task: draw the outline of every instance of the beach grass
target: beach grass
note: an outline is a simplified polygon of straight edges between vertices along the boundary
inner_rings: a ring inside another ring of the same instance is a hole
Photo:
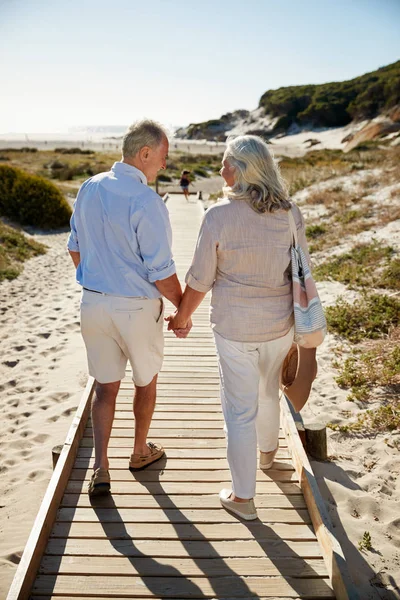
[[[0,281],[7,280],[11,280],[17,277],[23,269],[23,262],[34,256],[40,255],[46,253],[46,246],[29,238],[22,232],[9,225],[5,224],[0,219]]]

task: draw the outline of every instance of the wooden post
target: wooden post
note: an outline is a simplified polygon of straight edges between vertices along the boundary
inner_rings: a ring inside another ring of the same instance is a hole
[[[313,424],[307,424],[305,428],[306,448],[308,453],[314,458],[318,460],[327,460],[328,455],[327,450],[327,441],[326,426],[319,423]]]
[[[54,446],[52,450],[52,455],[53,471],[55,468],[60,455],[63,448],[63,445],[56,445],[58,446]]]

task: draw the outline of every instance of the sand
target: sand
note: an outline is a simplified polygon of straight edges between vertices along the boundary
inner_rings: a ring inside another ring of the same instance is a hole
[[[86,358],[79,330],[79,306],[80,288],[75,282],[73,266],[65,248],[67,232],[48,235],[35,234],[35,238],[50,246],[48,253],[27,262],[23,272],[15,281],[0,283],[1,312],[1,340],[0,384],[2,416],[2,435],[0,441],[1,472],[0,553],[0,597],[5,597],[52,472],[51,461],[51,447],[63,442],[86,381]],[[399,599],[400,571],[400,453],[395,446],[400,437],[400,432],[374,435],[348,435],[328,430],[330,462],[313,463],[320,487],[362,599]],[[357,415],[365,408],[347,400],[347,392],[339,388],[335,382],[337,371],[332,367],[333,349],[339,344],[333,335],[328,335],[318,352],[319,374],[304,414],[305,421],[345,423],[348,414]],[[332,304],[341,294],[350,300],[358,295],[339,283],[323,282],[318,287],[325,306]],[[365,530],[371,533],[373,550],[361,553],[356,548]],[[371,199],[378,204],[387,202],[393,186],[374,190]],[[400,249],[400,221],[390,223],[390,243]],[[356,189],[365,176],[357,173],[341,179],[340,184]],[[303,205],[302,209],[309,224],[317,217],[320,207]],[[318,257],[319,261],[334,252],[345,251],[355,240],[345,239],[342,245]],[[298,193],[297,200],[304,203],[314,187]],[[375,231],[375,237],[384,239],[389,230]],[[338,178],[319,186],[338,186]],[[217,188],[221,183],[217,177],[213,183]]]
[[[378,599],[392,600],[400,597],[400,430],[373,435],[360,433],[346,434],[327,428],[329,462],[311,461],[337,535],[349,564],[350,572],[359,592],[361,600]],[[319,371],[309,401],[301,413],[305,423],[338,424],[343,425],[368,409],[373,410],[380,406],[377,393],[375,401],[364,403],[347,401],[348,391],[340,388],[335,382],[338,372],[331,363],[335,358],[334,349],[342,345],[344,357],[351,347],[349,343],[344,343],[334,335],[329,333],[317,353]],[[348,251],[357,243],[368,243],[372,238],[384,243],[389,243],[400,252],[400,219],[378,228],[342,238],[341,243],[334,248],[311,255],[315,263]],[[355,192],[365,179],[379,175],[376,169],[331,179],[298,192],[293,198],[300,202],[306,222],[310,224],[323,213],[324,205],[307,205],[307,196],[319,189],[324,190],[340,185],[343,190]],[[323,306],[332,306],[341,295],[351,303],[359,294],[338,282],[324,281],[317,285]],[[400,187],[396,185],[381,186],[365,198],[373,202],[377,211],[383,205],[400,201],[400,193],[396,200],[391,191]],[[366,530],[371,534],[372,550],[359,552],[358,544]]]
[[[87,378],[85,354],[79,331],[79,308],[80,288],[75,282],[73,265],[65,247],[68,234],[64,232],[47,235],[36,235],[36,239],[48,245],[49,252],[26,263],[22,274],[12,282],[5,281],[0,284],[0,356],[1,434],[0,443],[1,474],[0,483],[0,599],[5,597],[52,472],[51,447],[63,443]]]

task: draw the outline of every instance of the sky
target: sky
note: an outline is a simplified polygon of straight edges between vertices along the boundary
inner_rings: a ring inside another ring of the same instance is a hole
[[[0,0],[0,133],[17,132],[60,132],[76,126],[127,125],[140,117],[154,118],[171,127],[211,119],[240,108],[255,109],[264,91],[283,86],[346,80],[400,59],[400,0],[120,0],[116,2],[97,0]]]

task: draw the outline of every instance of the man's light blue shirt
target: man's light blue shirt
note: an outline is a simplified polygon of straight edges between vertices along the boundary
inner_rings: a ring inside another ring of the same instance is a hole
[[[78,193],[70,223],[71,231],[68,241],[68,249],[80,253],[80,263],[77,269],[77,281],[85,288],[117,296],[157,298],[161,296],[154,282],[168,278],[176,272],[171,250],[172,234],[168,211],[160,196],[147,186],[147,179],[141,171],[132,166],[122,162],[116,162],[110,171],[93,177],[84,182]]]

